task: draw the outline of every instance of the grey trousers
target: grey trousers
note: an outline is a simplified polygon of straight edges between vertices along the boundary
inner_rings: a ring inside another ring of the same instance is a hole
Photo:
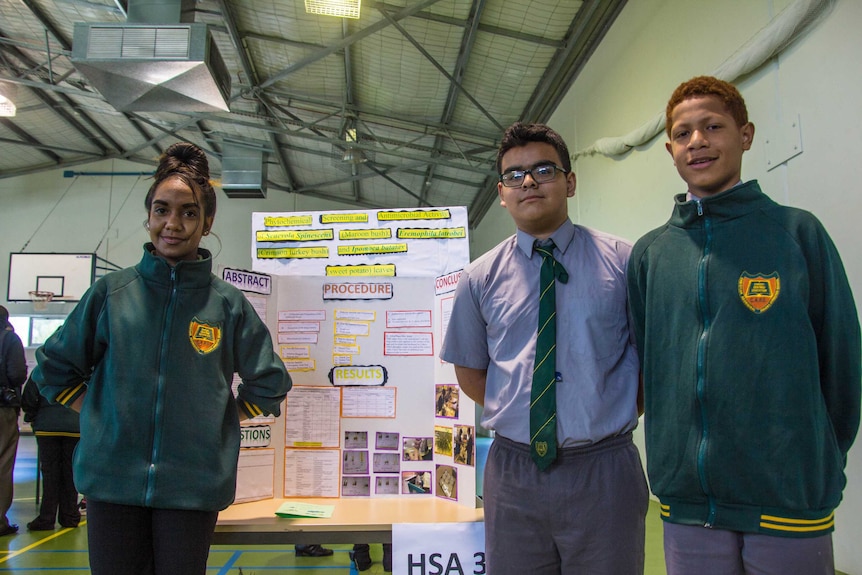
[[[490,448],[484,475],[486,562],[488,575],[642,575],[644,568],[644,540],[645,518],[648,506],[648,491],[638,451],[632,442],[631,433],[605,440],[592,446],[559,450],[557,459],[546,471],[540,471],[530,456],[529,446],[511,441],[498,435]]]
[[[751,533],[745,533],[695,526],[674,524],[665,522],[664,527],[665,558],[668,575],[835,575],[831,534],[812,538],[787,538]]]
[[[9,524],[7,514],[12,505],[13,497],[13,473],[19,437],[18,420],[18,410],[10,407],[0,407],[0,530],[6,529]]]

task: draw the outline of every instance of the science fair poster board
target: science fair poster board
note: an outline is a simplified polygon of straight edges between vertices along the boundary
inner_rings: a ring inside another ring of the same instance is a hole
[[[283,435],[274,438],[276,491],[287,497],[438,497],[475,507],[474,404],[459,392],[452,367],[437,359],[442,338],[438,278],[462,269],[469,260],[466,209],[460,207],[402,211],[383,210],[253,214],[253,272],[272,275],[274,313],[267,314],[275,345],[295,384],[286,399]]]

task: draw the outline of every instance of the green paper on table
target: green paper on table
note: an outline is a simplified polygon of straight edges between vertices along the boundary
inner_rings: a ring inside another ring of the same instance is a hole
[[[316,518],[326,518],[331,517],[335,506],[333,505],[320,505],[297,502],[291,502],[289,501],[284,503],[276,510],[275,514],[280,517],[287,518],[307,517]]]

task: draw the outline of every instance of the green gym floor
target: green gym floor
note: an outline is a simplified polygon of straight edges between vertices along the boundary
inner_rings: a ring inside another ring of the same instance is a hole
[[[0,537],[0,574],[13,571],[17,575],[79,575],[88,573],[87,544],[85,516],[77,529],[59,528],[52,532],[27,532],[26,524],[38,515],[35,501],[36,455],[35,439],[31,436],[21,436],[15,470],[15,498],[9,514],[10,521],[20,526],[19,534]],[[334,556],[322,558],[295,558],[292,544],[283,547],[267,546],[213,546],[209,556],[208,575],[260,575],[272,573],[306,575],[345,575],[358,573],[352,568],[348,554],[353,545],[327,545],[335,550]],[[646,562],[645,575],[664,575],[661,522],[658,516],[658,503],[651,502],[646,524]],[[363,574],[384,574],[381,563],[382,549],[380,545],[371,545],[374,566]]]

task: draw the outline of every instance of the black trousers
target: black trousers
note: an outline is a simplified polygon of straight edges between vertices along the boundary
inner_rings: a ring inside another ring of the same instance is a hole
[[[18,410],[10,407],[0,407],[0,531],[7,529],[10,525],[7,517],[7,513],[11,507],[13,500],[13,473],[19,439],[18,418]]]
[[[218,512],[168,509],[157,509],[100,502],[87,497],[89,555],[91,575],[205,575],[207,559]]]
[[[78,437],[54,436],[46,436],[36,435],[39,453],[39,460],[42,477],[43,493],[39,515],[35,521],[38,523],[53,526],[57,519],[62,527],[77,527],[81,517],[78,508],[78,493],[73,482],[72,461],[73,454],[78,441]]]

